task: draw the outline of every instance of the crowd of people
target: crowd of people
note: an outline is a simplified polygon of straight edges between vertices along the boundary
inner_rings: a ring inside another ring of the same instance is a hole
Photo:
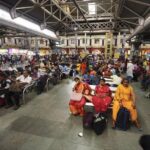
[[[70,70],[70,63],[65,63],[68,58],[60,55],[46,56],[40,57],[42,56],[37,55],[35,56],[30,57],[24,56],[0,56],[0,107],[2,107],[9,108],[13,106],[16,111],[20,106],[20,102],[24,88],[33,83],[34,83],[37,94],[41,94],[45,89],[47,82],[48,78],[50,82],[55,85],[60,80],[69,76]]]
[[[138,129],[142,129],[138,119],[138,113],[136,107],[136,99],[135,95],[134,90],[131,84],[133,82],[140,82],[141,88],[142,90],[147,92],[145,96],[150,97],[150,61],[139,57],[135,57],[129,60],[124,58],[117,59],[104,59],[104,57],[100,55],[89,55],[83,58],[79,55],[61,55],[55,54],[53,55],[40,57],[42,56],[36,55],[31,57],[23,56],[6,56],[0,55],[0,107],[10,108],[10,107],[14,106],[15,111],[19,108],[21,103],[22,92],[25,87],[33,83],[36,90],[37,94],[41,94],[45,89],[48,78],[53,85],[57,84],[57,81],[69,77],[73,77],[75,84],[73,88],[73,92],[81,94],[81,98],[79,100],[71,99],[69,103],[69,107],[71,114],[76,115],[84,116],[86,112],[84,108],[87,102],[89,102],[93,104],[95,114],[102,113],[106,113],[111,107],[112,111],[112,127],[114,130],[116,124],[119,110],[123,107],[129,111],[130,115],[130,120],[135,124]],[[112,86],[117,88],[114,94],[110,87],[110,83],[105,79],[111,79],[113,83]],[[90,87],[94,85],[94,89]]]
[[[71,76],[74,77],[78,76],[82,77],[82,82],[79,78],[76,84],[81,86],[74,88],[79,90],[80,93],[86,94],[83,99],[87,98],[91,100],[90,94],[90,87],[87,85],[99,85],[104,84],[102,80],[101,79],[105,77],[112,78],[115,85],[119,85],[122,79],[125,74],[129,82],[136,81],[140,80],[141,84],[141,88],[146,91],[148,91],[147,95],[149,94],[150,76],[149,65],[149,61],[143,60],[140,58],[136,57],[131,61],[122,58],[117,60],[111,59],[105,60],[103,56],[99,55],[89,55],[83,58],[79,55],[61,55],[56,54],[48,56],[42,56],[36,55],[31,57],[24,56],[8,55],[0,55],[0,95],[1,99],[0,104],[2,107],[5,103],[7,109],[8,108],[14,105],[17,110],[20,106],[20,99],[22,91],[26,85],[33,83],[31,82],[36,82],[36,88],[37,94],[43,93],[48,78],[54,78],[57,80],[51,80],[52,84],[56,84],[58,80]],[[98,96],[98,94],[104,92],[108,92],[107,96],[111,94],[108,87],[100,88],[97,86],[96,92]],[[79,84],[80,82],[85,86],[82,86]],[[108,106],[111,101],[109,98]],[[82,100],[83,105],[85,100]],[[95,100],[94,104],[97,105],[96,102]],[[89,91],[88,95],[87,93],[88,89]]]
[[[69,103],[69,106],[71,114],[76,115],[84,116],[86,112],[85,112],[84,108],[87,102],[91,102],[93,104],[95,113],[106,113],[109,108],[112,104],[112,127],[115,128],[118,112],[122,106],[130,112],[130,120],[135,124],[138,129],[142,129],[138,119],[138,115],[136,107],[136,99],[135,95],[134,90],[131,84],[133,82],[137,82],[137,81],[141,82],[141,88],[149,93],[150,83],[149,84],[150,76],[150,63],[144,59],[143,60],[139,57],[135,57],[129,60],[125,59],[117,59],[119,60],[111,59],[105,60],[101,57],[88,56],[88,57],[82,60],[82,62],[78,63],[76,70],[79,74],[79,76],[74,78],[76,83],[73,89],[73,92],[79,93],[83,94],[81,100],[77,100],[72,98]],[[113,86],[116,86],[116,90],[113,96],[111,91],[109,83],[106,82],[105,79],[112,79],[113,82]],[[94,94],[90,91],[94,91],[93,90],[90,85],[95,85]]]

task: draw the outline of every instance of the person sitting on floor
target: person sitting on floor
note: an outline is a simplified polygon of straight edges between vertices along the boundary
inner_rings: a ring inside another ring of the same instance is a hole
[[[84,96],[87,100],[92,102],[95,108],[95,112],[97,113],[102,112],[106,112],[112,100],[111,96],[111,92],[109,86],[105,84],[105,79],[100,79],[100,81],[99,85],[96,86],[95,91],[95,95],[93,96],[88,95],[84,95]]]
[[[86,102],[85,98],[83,96],[80,101],[74,100],[70,100],[69,105],[70,111],[73,115],[77,115],[80,114],[78,115],[83,116],[84,112],[83,107]],[[76,77],[74,80],[76,83],[73,89],[73,91],[77,92],[75,93],[80,93],[88,95],[88,93],[89,95],[91,90],[88,84],[86,83],[81,81],[80,78]]]
[[[124,107],[128,109],[130,111],[131,121],[134,122],[137,127],[140,128],[140,123],[139,125],[138,119],[136,107],[134,90],[133,89],[131,85],[129,85],[129,83],[128,79],[123,79],[122,84],[119,85],[116,91],[116,93],[114,97],[113,106],[112,112],[113,124],[113,128],[115,128],[115,124],[117,117],[118,112],[120,108],[120,107]]]

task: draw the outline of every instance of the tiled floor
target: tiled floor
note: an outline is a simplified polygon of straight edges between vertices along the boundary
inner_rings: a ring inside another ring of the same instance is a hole
[[[94,132],[90,130],[86,130],[82,128],[82,118],[78,117],[70,116],[68,109],[69,96],[72,88],[73,84],[71,80],[64,80],[59,84],[54,87],[48,92],[41,95],[37,96],[17,111],[0,109],[0,150],[141,150],[138,141],[140,136],[145,133],[150,133],[150,110],[149,112],[150,101],[144,98],[144,94],[139,88],[138,82],[134,84],[135,90],[137,97],[137,105],[141,123],[144,131],[140,132],[134,127],[129,130],[125,132],[111,129],[111,118],[109,119],[109,123],[107,128],[102,135],[96,136]],[[83,137],[78,137],[78,132],[83,132]]]

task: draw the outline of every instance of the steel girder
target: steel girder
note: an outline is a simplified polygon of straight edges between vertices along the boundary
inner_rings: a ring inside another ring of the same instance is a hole
[[[107,21],[109,22],[101,22],[97,23],[93,22],[95,23],[89,22],[89,25],[92,27],[93,31],[98,30],[113,30],[114,24],[114,22]],[[119,21],[121,22],[117,22],[117,26],[116,24],[117,29],[129,29],[129,26],[123,22]],[[80,23],[80,26],[85,30],[89,30],[89,26],[85,23]],[[69,25],[72,26],[72,24]]]
[[[19,4],[24,0],[18,0],[17,2],[11,10],[10,12],[13,19],[14,19],[21,16],[26,14],[33,10],[36,6],[38,6],[44,11],[43,20],[43,25],[42,23],[43,29],[47,24],[47,20],[51,17],[53,17],[56,21],[57,24],[59,22],[64,25],[67,30],[74,30],[68,26],[67,22],[70,21],[74,22],[76,25],[77,26],[81,29],[81,28],[77,23],[73,17],[65,12],[62,7],[60,7],[58,3],[54,0],[44,0],[41,2],[38,1],[40,0],[31,0],[29,1],[33,3],[33,5],[31,6],[19,7]],[[17,10],[21,10],[24,12],[18,13],[17,13]],[[47,18],[45,14],[49,15],[48,16]],[[50,4],[47,4],[47,2],[50,2]],[[59,15],[56,15],[56,13],[59,13]]]
[[[146,3],[141,1],[142,0],[129,0],[127,1],[131,1],[131,2],[139,4],[150,7],[150,3]]]
[[[31,2],[32,2],[33,5],[25,6],[20,6],[19,8],[19,4],[24,0],[18,0],[14,7],[11,10],[11,14],[12,18],[15,18],[22,15],[24,15],[29,12],[33,10],[36,6],[40,7],[43,11],[43,22],[41,25],[41,29],[47,28],[45,27],[48,26],[52,27],[56,32],[56,30],[69,32],[74,31],[74,27],[77,27],[79,31],[89,29],[90,31],[90,28],[85,25],[85,21],[84,17],[85,17],[90,26],[95,30],[96,29],[105,29],[109,27],[112,29],[118,29],[118,25],[119,24],[125,24],[119,27],[130,28],[130,24],[131,25],[137,26],[139,24],[135,22],[136,18],[138,22],[138,17],[143,17],[138,14],[138,13],[133,10],[132,10],[126,6],[124,6],[125,0],[113,0],[109,2],[94,0],[89,1],[92,2],[97,2],[97,6],[101,11],[102,12],[95,15],[89,15],[88,12],[84,6],[87,6],[87,2],[81,1],[76,0],[83,14],[82,17],[80,14],[78,9],[73,5],[73,1],[67,2],[64,4],[72,7],[71,8],[70,13],[68,13],[62,8],[63,4],[59,3],[55,0],[27,0]],[[124,8],[131,12],[136,16],[134,17],[124,18],[120,18],[120,14],[123,8]],[[108,5],[109,3],[109,7],[103,7],[107,4]],[[53,21],[49,21],[51,17],[55,19],[51,20]],[[150,10],[148,9],[144,12],[146,13]],[[19,10],[20,11],[19,15],[18,15],[17,11]],[[59,25],[59,24],[62,24],[61,29]],[[139,3],[139,1],[136,0],[136,3]],[[96,22],[101,21],[101,24]],[[147,5],[144,3],[142,2],[143,5]],[[131,22],[133,18],[134,22]],[[134,1],[132,0],[126,0],[129,1]],[[56,23],[56,28],[55,26]]]

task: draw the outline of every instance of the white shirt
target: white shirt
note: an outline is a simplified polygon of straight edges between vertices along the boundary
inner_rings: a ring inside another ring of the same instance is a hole
[[[129,76],[133,77],[133,74],[134,66],[130,61],[127,65],[127,76]]]
[[[16,80],[18,80],[22,83],[26,83],[30,84],[32,80],[33,79],[29,76],[28,75],[25,79],[24,75],[22,75],[16,78]]]
[[[16,71],[18,70],[14,67],[9,67],[8,70],[11,71]]]
[[[122,79],[122,78],[116,75],[112,75],[111,77],[113,81],[113,84],[119,85],[121,83]]]

